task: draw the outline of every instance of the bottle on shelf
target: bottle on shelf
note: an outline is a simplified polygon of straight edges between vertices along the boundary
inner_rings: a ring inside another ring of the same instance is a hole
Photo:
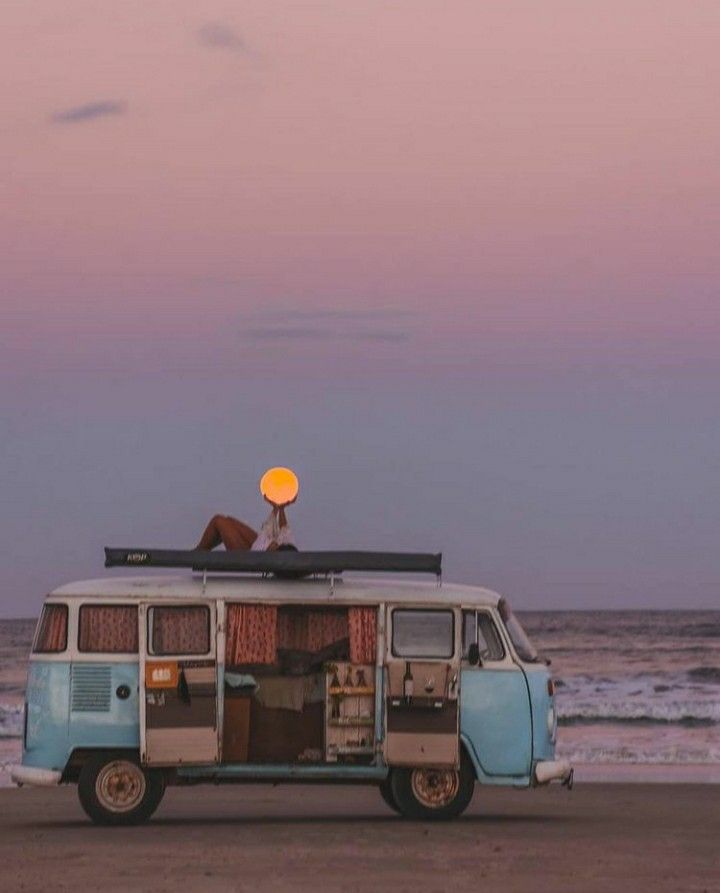
[[[409,660],[406,664],[405,673],[403,679],[403,696],[407,704],[410,703],[412,699],[414,691],[414,683]]]
[[[353,688],[353,683],[351,667],[348,666],[344,683],[344,687],[349,688]]]

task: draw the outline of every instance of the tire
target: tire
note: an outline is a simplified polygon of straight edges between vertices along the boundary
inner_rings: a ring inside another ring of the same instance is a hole
[[[473,796],[475,781],[475,773],[467,757],[463,753],[459,770],[422,768],[416,769],[395,768],[390,775],[390,787],[397,809],[404,818],[418,820],[446,820],[458,817],[468,806]]]
[[[141,767],[137,756],[108,752],[95,754],[87,760],[81,769],[78,782],[78,796],[83,809],[94,823],[102,825],[135,825],[144,822],[154,813],[162,799],[165,787],[162,772]]]
[[[380,794],[383,800],[389,808],[399,815],[400,809],[395,801],[392,792],[390,775],[388,778],[384,779],[378,786]]]

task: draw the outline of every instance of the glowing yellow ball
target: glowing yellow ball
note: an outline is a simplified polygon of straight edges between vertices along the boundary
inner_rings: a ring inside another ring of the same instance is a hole
[[[266,471],[260,481],[260,492],[268,501],[277,506],[287,505],[295,500],[299,491],[299,483],[297,477],[291,469],[283,467],[275,467]]]

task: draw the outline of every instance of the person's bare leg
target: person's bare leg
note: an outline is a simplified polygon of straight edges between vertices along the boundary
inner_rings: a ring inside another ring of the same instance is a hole
[[[206,527],[198,543],[195,547],[196,550],[212,550],[222,541],[217,526],[217,521],[220,516],[216,515],[211,518]]]
[[[239,550],[249,550],[257,537],[257,533],[248,525],[231,516],[215,515],[208,524],[196,548],[200,550],[211,550],[222,542],[228,551]]]

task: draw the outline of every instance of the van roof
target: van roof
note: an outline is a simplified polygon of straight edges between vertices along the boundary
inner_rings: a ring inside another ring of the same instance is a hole
[[[168,575],[110,577],[68,583],[53,590],[49,597],[87,598],[92,597],[127,599],[164,599],[220,598],[253,602],[344,604],[376,604],[389,601],[396,602],[439,604],[473,604],[495,607],[501,598],[497,593],[481,587],[447,583],[425,582],[392,578],[335,578],[332,594],[329,580],[325,578],[286,581],[273,578],[230,576],[208,576],[204,585],[202,575],[169,576]]]

